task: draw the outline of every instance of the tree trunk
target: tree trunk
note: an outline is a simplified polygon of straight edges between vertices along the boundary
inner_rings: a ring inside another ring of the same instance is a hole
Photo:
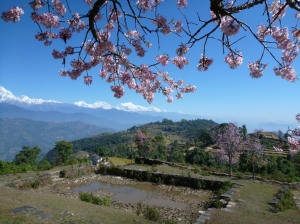
[[[254,181],[254,173],[255,165],[253,161],[252,164],[252,177]]]

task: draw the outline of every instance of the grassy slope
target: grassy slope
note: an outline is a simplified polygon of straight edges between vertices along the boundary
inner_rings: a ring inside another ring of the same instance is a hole
[[[281,187],[264,183],[247,181],[238,181],[241,183],[245,184],[245,186],[238,189],[239,193],[235,194],[233,198],[234,203],[238,199],[244,200],[244,202],[237,202],[236,206],[232,208],[233,212],[227,212],[220,210],[215,210],[212,214],[211,218],[208,223],[213,224],[225,223],[228,224],[237,224],[241,223],[246,224],[271,224],[300,223],[300,212],[296,210],[290,210],[282,212],[277,213],[273,213],[268,210],[268,204],[267,202],[271,200]]]
[[[1,204],[0,209],[0,223],[42,223],[34,217],[23,215],[11,215],[11,209],[25,205],[29,205],[48,213],[55,215],[55,218],[45,223],[50,223],[62,217],[60,213],[66,210],[75,215],[73,216],[67,216],[67,221],[73,221],[76,223],[92,223],[92,221],[98,221],[106,223],[152,223],[146,220],[141,217],[134,214],[108,207],[99,206],[60,196],[34,193],[30,190],[18,190],[0,186],[0,200]],[[215,224],[221,223],[232,224],[237,224],[241,223],[246,224],[263,224],[300,223],[300,212],[295,210],[291,210],[274,214],[268,210],[268,203],[279,190],[279,186],[276,186],[256,181],[233,180],[246,185],[237,189],[239,192],[234,195],[232,200],[238,204],[232,208],[233,212],[229,213],[221,210],[215,210],[212,214],[208,223]],[[186,170],[181,170],[177,168],[173,168],[166,166],[157,166],[158,171],[168,173],[175,173],[187,175]],[[0,184],[6,181],[17,179],[17,175],[0,176]],[[131,165],[128,167],[139,169],[151,169],[151,166]],[[68,167],[56,167],[49,172],[56,172],[63,169],[68,169]],[[117,158],[109,158],[117,164],[126,162]],[[21,178],[36,175],[33,171],[32,173],[20,174]],[[216,176],[206,176],[205,178],[219,179]],[[236,199],[242,199],[244,202],[237,202]],[[222,178],[223,181],[229,178]],[[191,174],[197,176],[200,174]]]
[[[56,220],[60,218],[64,218],[64,223],[70,222],[72,221],[76,223],[93,223],[93,221],[103,222],[107,224],[124,223],[153,223],[138,216],[133,213],[129,213],[123,210],[118,210],[108,207],[96,205],[80,201],[75,199],[58,196],[51,194],[42,194],[34,193],[30,190],[18,190],[5,187],[0,187],[1,194],[0,197],[1,204],[0,209],[0,223],[39,223],[57,223]],[[37,209],[41,210],[48,214],[53,214],[55,217],[48,221],[41,222],[37,220],[37,216],[26,216],[26,214],[22,214],[14,215],[11,213],[12,209],[27,205],[32,206]],[[65,211],[69,211],[69,215],[62,215],[60,214]],[[73,217],[70,213],[74,214]]]

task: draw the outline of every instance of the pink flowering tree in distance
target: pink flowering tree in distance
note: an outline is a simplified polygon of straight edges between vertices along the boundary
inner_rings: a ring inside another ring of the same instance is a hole
[[[289,148],[289,152],[292,156],[300,152],[300,147],[299,140],[295,138],[294,139],[293,136],[298,137],[300,136],[300,126],[299,126],[293,130],[289,130],[288,132],[292,137],[288,137],[288,141],[290,149]],[[300,113],[296,115],[296,119],[299,123],[300,122]]]
[[[74,1],[68,0],[34,0],[23,6],[15,6],[2,13],[1,17],[4,21],[18,22],[26,11],[37,26],[37,32],[34,37],[46,46],[52,45],[54,41],[62,40],[67,45],[62,49],[54,49],[52,54],[55,59],[60,59],[67,68],[59,70],[59,74],[75,80],[81,75],[87,85],[92,84],[93,80],[90,70],[98,65],[99,76],[109,83],[115,97],[122,98],[126,86],[142,95],[149,103],[153,102],[155,93],[160,92],[166,96],[167,102],[173,102],[173,94],[178,99],[182,98],[183,93],[196,92],[196,86],[185,84],[183,79],[175,81],[163,68],[172,64],[182,69],[190,63],[186,54],[192,47],[201,52],[197,67],[198,71],[207,71],[213,63],[214,53],[207,50],[207,43],[211,41],[220,42],[225,56],[224,61],[228,64],[230,69],[235,69],[243,63],[242,49],[235,49],[234,44],[240,41],[245,37],[240,30],[246,31],[250,37],[258,41],[261,47],[258,51],[257,60],[247,64],[252,78],[260,78],[267,67],[264,57],[265,53],[271,55],[275,62],[274,73],[286,80],[293,82],[297,80],[296,72],[291,65],[298,55],[298,44],[300,37],[299,23],[300,15],[300,1],[294,0],[271,1],[267,0],[238,0],[232,1],[210,0],[210,6],[206,9],[211,14],[205,18],[199,11],[198,18],[195,22],[185,10],[189,6],[187,0],[164,1],[160,0],[87,0]],[[133,60],[135,54],[140,57],[147,56],[147,48],[151,48],[150,36],[157,38],[157,47],[160,48],[160,38],[170,38],[171,34],[181,38],[181,43],[172,43],[175,51],[146,59],[147,63],[135,64]],[[240,12],[246,11],[252,8],[257,8],[257,15],[264,17],[265,23],[252,27],[240,18]],[[178,11],[174,12],[172,20],[168,20],[161,9],[161,4],[177,4]],[[286,27],[282,26],[287,11],[295,14],[295,22]],[[82,39],[77,45],[69,46],[70,40],[76,35],[81,35]],[[273,52],[278,48],[281,52],[281,56],[277,57]],[[76,8],[82,11],[72,11]],[[83,7],[78,7],[81,3]]]
[[[145,157],[146,158],[154,149],[154,142],[152,138],[149,133],[145,130],[137,129],[135,136],[135,143],[137,147],[139,156]]]
[[[239,160],[240,153],[240,149],[239,148],[241,139],[238,127],[232,123],[229,123],[228,125],[223,128],[220,132],[217,137],[217,143],[220,147],[220,151],[217,155],[219,156],[219,159],[224,161],[229,164],[230,172],[230,177],[232,177],[232,165],[237,163]]]

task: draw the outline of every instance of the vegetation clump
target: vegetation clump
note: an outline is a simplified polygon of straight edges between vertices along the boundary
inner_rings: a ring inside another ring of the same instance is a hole
[[[279,201],[275,206],[275,211],[278,212],[279,212],[291,209],[296,209],[296,204],[293,197],[293,194],[290,189],[285,189],[287,190],[284,190]]]
[[[91,203],[98,205],[111,206],[111,201],[110,197],[107,196],[101,197],[94,196],[92,193],[81,192],[79,195],[80,200],[83,201]]]

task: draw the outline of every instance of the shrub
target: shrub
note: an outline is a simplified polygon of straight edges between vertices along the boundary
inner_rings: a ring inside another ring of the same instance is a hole
[[[142,202],[141,201],[137,203],[137,209],[136,214],[139,215],[142,213]]]
[[[83,201],[91,203],[98,205],[110,206],[111,205],[111,201],[110,197],[106,196],[102,197],[102,198],[95,196],[91,193],[89,193],[81,192],[79,195],[80,200]]]
[[[46,160],[44,159],[40,161],[38,165],[38,169],[41,171],[43,171],[48,170],[52,168],[51,164]]]
[[[278,203],[276,204],[275,209],[277,212],[286,210],[291,209],[296,209],[296,205],[293,196],[293,194],[290,189],[288,189],[284,191],[282,196]]]
[[[222,186],[218,189],[217,194],[219,196],[226,192],[232,185],[233,184],[229,181],[224,181],[226,182],[223,182]]]
[[[223,202],[217,199],[217,201],[216,199],[213,203],[213,206],[218,209],[221,209],[223,206]]]
[[[209,171],[202,170],[201,175],[204,176],[210,176],[210,175]]]
[[[92,198],[93,195],[89,193],[81,192],[80,194],[79,192],[79,197],[81,201],[83,201],[91,203],[93,202],[93,196]]]
[[[40,185],[41,184],[40,180],[35,180],[32,184],[31,182],[31,187],[35,189],[37,189]]]
[[[66,175],[66,170],[65,169],[61,171],[60,170],[59,176],[60,178],[64,178]]]
[[[154,207],[148,206],[144,209],[143,214],[144,215],[146,219],[157,222],[158,221],[160,220],[161,216],[160,212]]]

